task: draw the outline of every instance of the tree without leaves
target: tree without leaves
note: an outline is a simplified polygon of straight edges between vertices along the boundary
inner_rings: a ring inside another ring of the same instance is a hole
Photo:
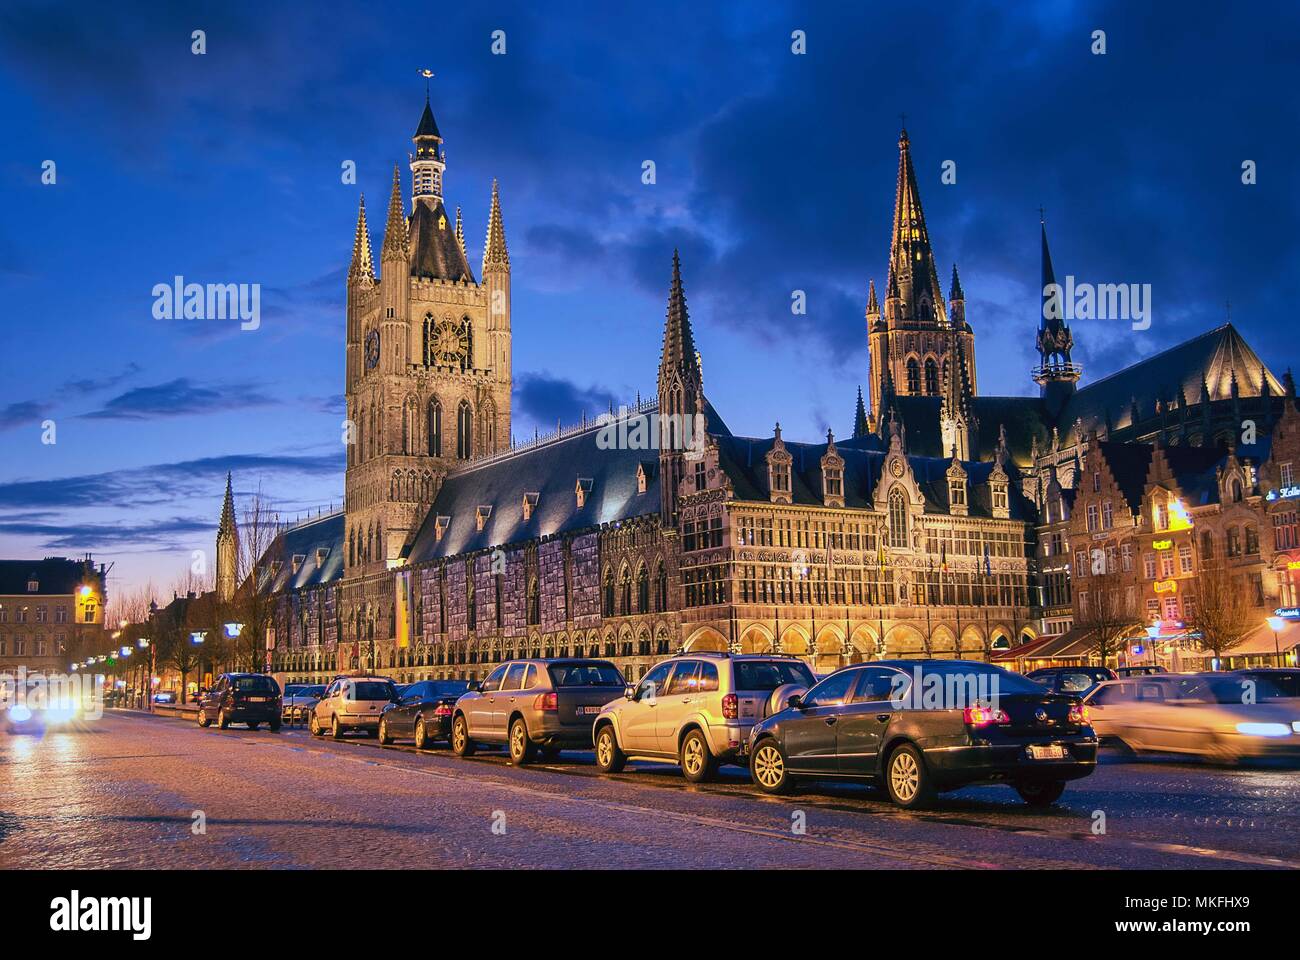
[[[1218,658],[1242,645],[1248,637],[1261,624],[1261,613],[1250,600],[1244,578],[1232,576],[1223,559],[1203,562],[1192,580],[1183,582],[1193,587],[1196,602],[1193,613],[1185,617],[1188,626],[1200,634],[1199,646]]]
[[[228,649],[231,660],[238,668],[251,671],[265,670],[266,640],[267,630],[272,624],[275,598],[269,589],[264,589],[271,574],[269,552],[280,534],[279,516],[270,511],[260,486],[244,509],[239,527],[237,588],[235,596],[227,610],[229,621],[244,624],[240,636],[228,639]]]
[[[1076,594],[1087,593],[1086,608],[1079,604],[1076,625],[1091,631],[1092,650],[1103,666],[1118,653],[1122,646],[1144,624],[1137,608],[1135,590],[1129,591],[1134,584],[1131,578],[1112,570],[1076,580]]]

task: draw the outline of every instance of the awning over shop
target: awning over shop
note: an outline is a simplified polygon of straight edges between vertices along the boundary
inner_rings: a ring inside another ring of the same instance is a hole
[[[1022,664],[1027,661],[1050,660],[1088,660],[1094,655],[1093,629],[1085,626],[1075,626],[1061,635],[1042,638],[993,654],[990,659],[996,663]]]

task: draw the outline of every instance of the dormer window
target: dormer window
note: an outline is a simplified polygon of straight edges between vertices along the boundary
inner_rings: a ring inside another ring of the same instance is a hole
[[[435,541],[440,543],[449,527],[451,518],[448,516],[439,516],[435,518],[434,527]]]
[[[768,468],[769,495],[772,502],[790,503],[792,499],[791,477],[792,457],[786,448],[782,439],[779,422],[776,426],[774,443],[766,456]]]
[[[476,530],[482,531],[491,515],[492,509],[492,505],[479,505],[476,509]]]
[[[277,577],[283,565],[281,560],[273,560],[270,564],[270,570],[272,577]]]
[[[538,492],[529,492],[524,494],[522,508],[523,517],[524,521],[529,521],[538,502],[540,496]]]
[[[579,477],[576,482],[575,491],[577,509],[582,510],[585,506],[589,495],[593,486],[593,482],[592,478],[587,478]]]
[[[636,477],[638,494],[643,494],[647,492],[650,479],[650,474],[653,466],[642,461],[638,466]]]
[[[824,504],[829,507],[844,507],[844,461],[836,449],[832,432],[828,430],[827,437],[827,449],[820,461]]]
[[[954,507],[964,508],[967,506],[966,493],[966,485],[964,479],[952,478],[949,482],[950,505]]]
[[[30,579],[27,583],[27,592],[32,593],[39,592],[39,581],[36,579]]]
[[[999,462],[991,473],[989,480],[992,516],[997,519],[1009,519],[1009,478]]]
[[[316,550],[316,564],[318,568],[323,567],[324,564],[329,554],[329,548],[322,547]]]
[[[294,574],[298,573],[306,559],[304,554],[296,554],[291,557],[291,569]]]

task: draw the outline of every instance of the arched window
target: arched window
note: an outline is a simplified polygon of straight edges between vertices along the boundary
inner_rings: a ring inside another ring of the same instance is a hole
[[[410,397],[403,406],[402,437],[402,450],[405,455],[413,455],[417,454],[418,412],[418,402],[416,398]]]
[[[457,421],[458,425],[457,448],[457,459],[470,459],[473,453],[473,437],[472,433],[473,421],[471,407],[467,401],[462,400],[458,408]]]
[[[637,577],[637,612],[644,613],[649,612],[650,606],[649,576],[646,568],[643,564],[638,570]]]
[[[364,448],[366,415],[364,408],[359,408],[356,419],[353,426],[355,433],[353,440],[353,462],[359,462],[365,458],[365,446]]]
[[[909,395],[919,395],[920,391],[920,368],[915,358],[912,358],[907,361],[907,386]]]
[[[537,578],[530,578],[528,583],[527,608],[527,623],[530,625],[540,625],[540,599]]]
[[[925,362],[925,391],[927,395],[937,395],[939,391],[938,369],[934,359],[927,359]]]
[[[612,572],[607,570],[605,575],[603,587],[603,616],[610,617],[614,616],[615,600],[615,587],[614,576]]]
[[[472,320],[467,316],[463,316],[461,325],[462,339],[464,352],[462,363],[462,369],[469,370],[473,368],[474,364],[473,327]]]
[[[889,537],[891,546],[905,548],[909,546],[907,524],[907,515],[905,499],[902,490],[896,487],[889,495]]]
[[[632,578],[629,570],[625,567],[622,572],[620,580],[620,592],[619,615],[626,616],[632,613],[631,602],[632,604]]]
[[[485,454],[490,454],[496,451],[496,411],[495,406],[489,398],[479,410],[482,431],[482,448]]]
[[[423,362],[425,366],[433,366],[437,343],[436,323],[432,314],[428,312],[423,321]]]
[[[443,448],[442,431],[442,407],[438,399],[435,397],[430,399],[428,409],[427,451],[430,456],[441,457]]]

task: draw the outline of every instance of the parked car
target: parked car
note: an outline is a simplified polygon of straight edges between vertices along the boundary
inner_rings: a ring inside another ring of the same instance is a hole
[[[785,709],[753,726],[748,743],[751,778],[764,793],[787,793],[801,779],[860,780],[884,785],[892,802],[903,808],[919,808],[930,804],[940,792],[982,782],[1009,782],[1029,805],[1045,806],[1058,800],[1068,781],[1089,775],[1096,767],[1097,738],[1089,725],[1087,710],[1078,698],[1045,690],[1040,684],[987,663],[954,660],[897,660],[850,666],[833,673],[804,694],[793,698]]]
[[[1085,695],[1101,682],[1116,679],[1115,671],[1105,667],[1081,666],[1083,667],[1051,667],[1032,671],[1025,675],[1028,679],[1038,682],[1053,692],[1071,694],[1081,697]]]
[[[161,691],[154,694],[153,699],[154,704],[167,705],[171,705],[177,703],[177,693],[174,691]]]
[[[325,692],[326,685],[295,685],[291,687],[286,687],[282,703],[282,711],[283,719],[290,722],[305,720]]]
[[[816,681],[809,667],[797,658],[778,655],[733,655],[719,652],[677,655],[654,666],[638,684],[626,686],[623,697],[607,705],[595,719],[593,731],[598,769],[609,774],[621,771],[629,758],[677,760],[687,781],[702,782],[712,778],[720,764],[737,761],[754,723],[783,708],[788,697],[811,688]]]
[[[606,703],[622,694],[626,682],[616,666],[605,660],[570,658],[556,659],[513,660],[496,667],[487,678],[460,697],[452,710],[451,748],[459,756],[471,756],[478,744],[506,744],[513,763],[522,764],[534,760],[539,752],[551,757],[564,747],[587,749],[592,747],[592,721]]]
[[[427,680],[408,685],[398,692],[399,699],[385,708],[380,716],[378,736],[381,743],[388,744],[396,739],[410,737],[414,739],[417,749],[423,749],[436,740],[450,740],[452,712],[457,699],[469,690],[470,682],[462,680]]]
[[[1245,668],[1232,671],[1232,675],[1250,679],[1269,681],[1270,689],[1275,690],[1284,698],[1300,698],[1300,670],[1293,668],[1279,668],[1262,667],[1258,668]]]
[[[200,727],[207,727],[215,720],[220,729],[227,729],[231,723],[246,723],[250,730],[257,730],[261,723],[267,723],[273,733],[281,728],[281,691],[273,677],[263,674],[241,673],[228,673],[220,675],[209,690],[201,692],[198,702],[197,721]]]
[[[1300,757],[1300,701],[1284,696],[1284,691],[1266,678],[1233,673],[1167,674],[1127,679],[1101,684],[1086,699],[1097,735],[1135,752],[1181,753],[1229,763],[1245,758]]]
[[[328,730],[333,738],[339,740],[348,731],[359,730],[371,736],[376,733],[382,711],[397,698],[396,688],[391,678],[380,676],[340,677],[329,685],[320,699],[311,709],[309,727],[313,736],[321,736]]]
[[[1132,666],[1118,667],[1115,671],[1118,679],[1137,676],[1147,676],[1161,674],[1169,672],[1162,667],[1154,665],[1141,665],[1137,666]]]

